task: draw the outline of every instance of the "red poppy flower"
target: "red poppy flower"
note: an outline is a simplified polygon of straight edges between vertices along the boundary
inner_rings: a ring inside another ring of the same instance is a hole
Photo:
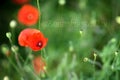
[[[27,26],[30,26],[36,24],[39,18],[39,11],[37,10],[38,9],[33,6],[28,4],[25,5],[19,10],[18,15],[18,21],[23,24]]]
[[[27,3],[31,0],[12,0],[12,2],[16,4],[21,4],[19,5]]]
[[[45,72],[45,67],[46,65],[44,61],[41,56],[37,56],[39,57],[35,57],[32,61],[33,67],[36,73],[39,74],[42,72]]]
[[[30,48],[35,51],[36,51],[40,50],[46,46],[48,39],[44,37],[44,36],[39,30],[35,29],[27,28],[28,29],[24,29],[23,32],[22,30],[18,38],[18,41],[21,46],[31,47]]]

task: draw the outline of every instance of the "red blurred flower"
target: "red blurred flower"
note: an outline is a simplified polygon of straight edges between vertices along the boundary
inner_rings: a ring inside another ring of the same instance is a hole
[[[16,4],[21,4],[19,5],[27,3],[31,0],[12,0],[12,2]]]
[[[32,62],[33,66],[34,69],[37,74],[40,74],[41,72],[45,72],[45,68],[46,64],[44,60],[43,60],[41,56],[37,56],[39,57],[35,57]]]
[[[37,10],[38,9],[33,6],[28,4],[23,5],[25,6],[21,6],[23,7],[19,10],[18,15],[18,21],[23,24],[27,26],[30,26],[36,24],[39,18],[39,11]]]
[[[31,47],[30,48],[35,51],[36,51],[40,50],[46,46],[48,39],[44,37],[44,36],[39,30],[35,29],[27,28],[28,29],[24,29],[23,32],[22,30],[18,38],[18,41],[21,46]]]

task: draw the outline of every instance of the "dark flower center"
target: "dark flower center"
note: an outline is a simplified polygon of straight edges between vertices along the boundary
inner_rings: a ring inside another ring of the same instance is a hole
[[[32,20],[33,18],[33,14],[29,13],[31,14],[28,14],[27,18],[29,19],[27,20]]]
[[[40,47],[40,49],[43,45],[42,41],[40,41],[37,43],[37,47]]]

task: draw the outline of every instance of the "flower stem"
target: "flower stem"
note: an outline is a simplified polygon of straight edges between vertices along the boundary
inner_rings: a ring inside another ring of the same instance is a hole
[[[8,59],[10,63],[11,63],[18,73],[20,73],[20,72],[17,67],[9,57]]]
[[[14,46],[11,47],[11,48],[14,54],[15,54],[15,58],[18,66],[21,70],[22,72],[22,66],[18,56],[18,52],[16,50]],[[13,45],[12,43],[11,45]]]
[[[119,75],[117,70],[116,73],[116,80],[119,80]]]
[[[40,14],[40,7],[39,0],[37,0],[37,6],[39,13]],[[40,15],[39,16],[38,27],[39,30],[40,28]]]
[[[18,67],[21,69],[22,69],[22,67],[20,61],[18,57],[18,54],[12,41],[12,37],[11,39],[12,35],[9,31],[7,34],[6,32],[6,35],[10,42],[11,46],[11,48],[14,54],[15,54],[15,58],[17,62]]]
[[[33,54],[32,53],[32,51],[33,50],[29,49],[29,54],[26,59],[24,63],[25,66],[28,62],[29,60],[29,55]]]
[[[44,58],[48,57],[46,56],[46,52],[45,48],[41,50],[41,54]]]
[[[95,64],[93,64],[94,71],[93,76],[94,74],[94,80],[96,80],[96,74],[95,76],[96,73]],[[93,53],[94,59],[94,63],[96,63],[96,58],[97,54],[95,52]]]

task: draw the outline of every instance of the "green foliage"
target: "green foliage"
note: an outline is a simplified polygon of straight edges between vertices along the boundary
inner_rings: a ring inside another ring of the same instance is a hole
[[[38,28],[39,25],[40,27],[40,31],[45,34],[45,35],[48,39],[48,43],[46,47],[42,51],[34,52],[32,51],[28,48],[26,48],[19,46],[18,41],[17,39],[20,32],[25,26],[20,24],[17,22],[17,27],[13,28],[9,27],[9,22],[14,19],[17,21],[17,11],[18,11],[20,6],[15,5],[10,2],[9,2],[9,6],[7,2],[6,0],[5,5],[10,7],[12,11],[9,11],[9,7],[7,8],[2,5],[0,6],[5,7],[0,10],[1,11],[3,11],[1,16],[0,19],[0,27],[2,35],[0,41],[1,41],[0,46],[1,47],[0,54],[0,80],[3,80],[4,77],[7,76],[12,80],[119,80],[120,72],[120,51],[119,47],[120,25],[116,20],[117,17],[119,17],[120,11],[119,9],[120,5],[119,0],[62,0],[66,2],[60,4],[60,0],[40,0],[40,10],[41,14],[40,18],[40,26],[38,22],[36,25],[32,26],[32,28]],[[46,69],[47,70],[45,74],[37,75],[34,72],[33,67],[31,63],[33,55],[42,55],[44,58],[47,64]],[[31,4],[37,6],[36,1],[38,0],[31,0]],[[18,56],[20,60],[21,61],[16,61],[16,56]],[[10,55],[9,57],[6,53],[10,51]],[[12,32],[9,34],[4,34],[7,32]],[[9,37],[10,43],[8,40]]]

